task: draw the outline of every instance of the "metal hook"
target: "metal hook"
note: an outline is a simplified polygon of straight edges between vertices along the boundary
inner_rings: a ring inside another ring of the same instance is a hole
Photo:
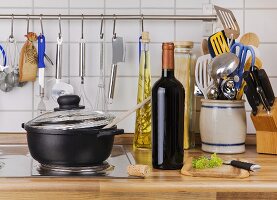
[[[141,29],[143,33],[144,31],[144,22],[143,24],[144,17],[142,13],[141,15]]]
[[[114,13],[113,18],[114,18],[113,27],[113,39],[116,39],[115,27],[116,25],[116,16]]]
[[[29,32],[29,24],[30,18],[29,14],[27,14],[27,35]]]
[[[59,14],[59,19],[58,17],[59,21],[59,39],[61,39],[61,31],[62,33],[61,28],[61,14]]]
[[[40,14],[40,20],[41,30],[41,34],[44,35],[44,33],[42,21],[42,14]]]
[[[82,14],[81,28],[81,39],[83,39],[83,34],[84,20],[84,15]]]
[[[11,22],[11,31],[10,38],[14,38],[13,31],[13,25],[14,19],[14,15],[12,13]]]
[[[101,21],[100,34],[100,39],[103,39],[104,35],[103,31],[103,27],[104,17],[102,13],[101,15]]]

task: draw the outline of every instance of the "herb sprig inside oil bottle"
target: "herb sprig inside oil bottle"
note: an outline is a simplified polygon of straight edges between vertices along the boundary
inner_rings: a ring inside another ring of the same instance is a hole
[[[151,96],[151,81],[150,60],[149,43],[150,41],[148,32],[142,32],[142,40],[141,38],[142,48],[140,54],[139,75],[138,84],[137,103],[141,103],[142,101],[150,96]],[[136,111],[135,135],[134,136],[133,146],[136,148],[151,148],[151,102],[150,102],[146,104],[141,108]]]

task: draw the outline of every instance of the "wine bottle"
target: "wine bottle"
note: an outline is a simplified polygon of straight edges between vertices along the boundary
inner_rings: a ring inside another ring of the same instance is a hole
[[[174,76],[174,43],[163,43],[162,48],[162,76],[154,85],[152,91],[152,164],[155,169],[180,169],[183,165],[183,158],[184,154],[183,150],[184,132],[184,99],[185,93],[182,85]]]

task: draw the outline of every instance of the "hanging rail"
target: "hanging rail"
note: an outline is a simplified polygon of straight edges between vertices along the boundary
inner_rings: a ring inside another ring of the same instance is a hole
[[[40,20],[42,16],[43,20],[55,20],[59,19],[60,16],[62,21],[63,20],[83,20],[81,19],[88,20],[102,20],[100,19],[108,20],[112,20],[115,18],[118,20],[140,20],[143,16],[143,20],[193,20],[212,21],[217,20],[217,16],[215,15],[41,15],[27,15],[29,14],[24,15],[14,14],[8,15],[4,14],[0,14],[0,19],[11,19],[12,17],[15,19],[21,19]]]

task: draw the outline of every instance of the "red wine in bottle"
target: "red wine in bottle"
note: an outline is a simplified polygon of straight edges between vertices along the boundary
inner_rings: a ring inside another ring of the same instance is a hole
[[[152,164],[155,169],[180,169],[183,165],[183,158],[184,154],[183,147],[184,135],[183,137],[184,127],[184,99],[185,93],[182,85],[174,76],[174,43],[163,43],[162,48],[162,76],[154,85],[152,91]]]

